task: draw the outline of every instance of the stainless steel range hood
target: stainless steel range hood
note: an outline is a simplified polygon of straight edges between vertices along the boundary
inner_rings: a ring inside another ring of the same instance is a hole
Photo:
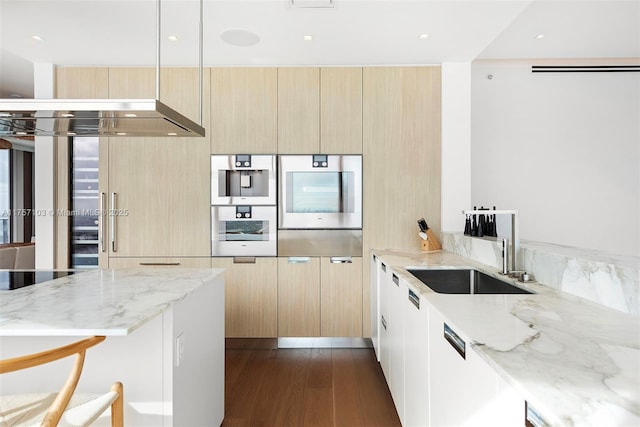
[[[156,99],[0,99],[0,137],[25,136],[116,136],[178,137],[195,136],[204,137],[206,129]]]
[[[199,0],[199,62],[199,125],[160,101],[161,7],[161,0],[156,0],[156,99],[0,99],[0,137],[49,136],[125,136],[170,137],[205,136],[205,130],[202,126],[203,104],[203,0]]]

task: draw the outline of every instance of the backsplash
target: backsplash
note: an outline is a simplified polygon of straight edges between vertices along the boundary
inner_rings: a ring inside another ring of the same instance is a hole
[[[518,265],[532,275],[535,280],[542,284],[626,313],[640,316],[640,257],[617,256],[596,251],[544,243],[521,241],[521,257]],[[500,269],[502,264],[500,241],[493,238],[479,238],[466,236],[461,233],[441,233],[442,249]]]

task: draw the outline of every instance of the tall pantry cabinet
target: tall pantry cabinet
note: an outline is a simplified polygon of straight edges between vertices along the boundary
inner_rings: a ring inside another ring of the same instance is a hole
[[[99,232],[104,244],[99,247],[99,266],[104,269],[138,265],[195,266],[210,266],[210,233],[209,166],[209,138],[158,138],[121,136],[100,139],[99,190],[106,214],[100,217]],[[91,82],[101,88],[107,88],[108,98],[116,99],[155,98],[155,77],[153,68],[140,68],[110,67]],[[197,122],[199,109],[198,96],[198,70],[194,68],[167,68],[162,70],[160,100]],[[79,74],[86,80],[91,74],[83,68],[81,72],[61,69],[57,81],[58,97],[74,82],[61,76]],[[204,126],[208,127],[208,69],[204,77]]]

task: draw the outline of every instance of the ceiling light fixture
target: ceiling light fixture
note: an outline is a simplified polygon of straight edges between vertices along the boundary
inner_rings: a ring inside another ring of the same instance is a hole
[[[44,41],[44,39],[40,36],[36,35],[32,35],[31,38],[36,41]]]
[[[175,35],[171,35],[167,37],[168,40],[172,42],[177,42],[179,38]]]
[[[311,35],[304,35],[303,38],[304,41],[311,41],[313,40],[313,36]]]
[[[421,40],[425,40],[429,38],[429,34],[425,33],[423,33],[419,35],[419,39]]]
[[[538,40],[543,39],[545,37],[544,34],[538,34],[534,37]]]

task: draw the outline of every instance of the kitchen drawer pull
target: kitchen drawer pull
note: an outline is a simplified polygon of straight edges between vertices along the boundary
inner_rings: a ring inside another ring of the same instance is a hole
[[[420,308],[420,301],[419,296],[410,289],[408,291],[408,298],[411,303],[419,310]]]
[[[399,286],[399,279],[397,275],[393,274],[392,275],[392,279],[393,283],[397,286]]]
[[[384,317],[385,316],[381,316],[381,323],[385,331],[386,329],[387,331],[387,326],[386,321]]]
[[[236,264],[255,264],[256,262],[256,257],[233,257],[233,263]]]
[[[352,259],[349,255],[348,257],[330,257],[330,262],[334,264],[348,264],[352,263]]]
[[[144,266],[176,266],[180,265],[180,262],[140,262],[139,265]]]
[[[444,337],[460,355],[464,359],[466,359],[465,353],[466,347],[465,341],[460,338],[445,322],[444,324]]]
[[[381,268],[383,272],[386,272],[386,265],[383,263],[381,263]]]
[[[289,264],[308,264],[311,262],[311,258],[309,257],[288,257],[288,260],[287,260]]]

